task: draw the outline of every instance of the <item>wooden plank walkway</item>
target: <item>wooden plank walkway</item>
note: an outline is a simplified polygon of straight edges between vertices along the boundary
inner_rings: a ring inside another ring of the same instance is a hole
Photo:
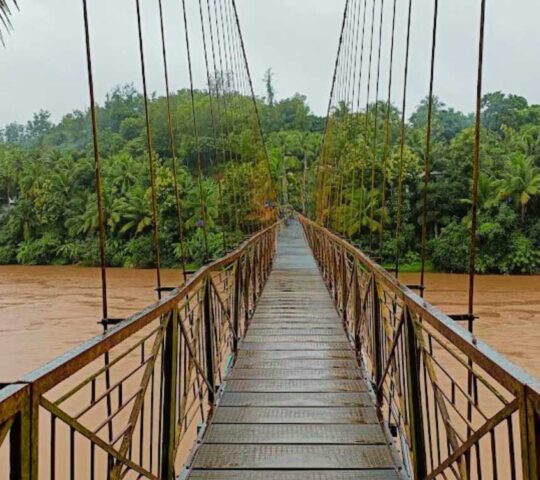
[[[351,480],[355,479],[394,480],[399,478],[391,448],[378,421],[373,401],[329,295],[325,287],[300,227],[295,221],[281,232],[275,265],[247,335],[240,347],[237,361],[226,381],[223,396],[192,462],[188,478],[195,480],[308,480]]]

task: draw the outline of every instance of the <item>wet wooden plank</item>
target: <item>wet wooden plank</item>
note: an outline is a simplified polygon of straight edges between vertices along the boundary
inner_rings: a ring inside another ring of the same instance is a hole
[[[257,333],[253,333],[246,336],[245,343],[263,343],[270,347],[271,347],[275,344],[279,344],[283,342],[289,343],[319,343],[323,344],[328,342],[343,343],[347,344],[346,340],[343,333],[336,335],[285,335],[287,334],[279,335],[261,335]]]
[[[349,345],[344,336],[343,342],[277,342],[267,343],[247,342],[243,342],[241,348],[247,350],[272,350],[276,351],[285,350],[300,350],[304,351],[309,350],[347,350],[349,349]]]
[[[348,424],[355,423],[360,424],[377,423],[377,418],[375,409],[371,407],[256,407],[222,407],[217,410],[212,423],[274,423],[281,424],[286,423],[329,424]]]
[[[256,368],[240,368],[236,367],[227,379],[313,379],[317,380],[328,379],[361,379],[359,369],[347,369],[343,368],[335,369],[289,369],[267,368],[258,369]]]
[[[364,382],[359,380],[232,380],[227,382],[226,386],[226,390],[230,392],[311,392],[359,392],[368,391]]]
[[[311,369],[324,369],[328,370],[351,369],[359,368],[356,360],[340,359],[274,359],[262,360],[248,359],[244,358],[236,361],[235,366],[236,369],[250,368],[257,369],[298,369],[302,370]]]
[[[194,468],[199,469],[353,469],[377,469],[392,468],[394,464],[389,449],[385,446],[331,445],[224,445],[205,444],[199,450],[194,461]]]
[[[332,470],[328,471],[320,470],[288,471],[270,470],[272,471],[252,471],[224,470],[220,471],[213,470],[209,471],[194,471],[189,477],[194,480],[399,480],[400,478],[396,472],[392,470]]]
[[[313,324],[299,325],[292,324],[288,322],[272,323],[262,324],[258,322],[250,327],[249,333],[254,333],[262,335],[285,335],[292,334],[296,335],[305,334],[305,333],[322,335],[327,333],[332,335],[340,333],[343,334],[343,329],[341,326],[337,326],[333,323],[329,323],[317,325]]]
[[[352,360],[355,358],[353,352],[349,349],[343,349],[339,350],[284,350],[280,351],[264,350],[240,350],[238,357],[239,360],[255,360],[259,361],[274,360],[338,360],[347,359]]]
[[[370,444],[386,444],[387,440],[378,424],[336,424],[330,425],[312,424],[214,424],[209,427],[204,439],[204,443],[241,444],[357,444],[361,445]]]
[[[359,393],[284,393],[252,393],[230,392],[226,391],[223,396],[220,402],[220,406],[229,406],[276,407],[280,406],[285,407],[330,407],[353,406],[373,406],[373,399],[367,392]]]

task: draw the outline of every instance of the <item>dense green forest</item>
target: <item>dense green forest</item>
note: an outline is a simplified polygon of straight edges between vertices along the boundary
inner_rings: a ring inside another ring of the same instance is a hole
[[[11,123],[0,132],[0,264],[97,264],[99,260],[92,137],[88,112],[75,111],[63,117],[58,124],[51,122],[49,113],[40,110],[26,125]],[[257,100],[270,163],[246,161],[254,154],[252,119],[245,116],[240,98],[236,109],[231,107],[221,137],[215,135],[208,95],[203,91],[196,92],[196,105],[208,216],[206,228],[212,257],[217,257],[270,219],[274,204],[264,169],[269,167],[279,200],[313,216],[316,179],[322,167],[320,150],[326,120],[312,114],[305,97],[299,95],[276,102],[271,84],[266,98]],[[531,273],[540,271],[540,106],[531,105],[522,97],[497,92],[485,95],[483,102],[478,270],[482,272]],[[114,89],[99,108],[99,135],[103,169],[108,261],[112,266],[147,267],[153,264],[151,211],[143,99],[131,85]],[[451,109],[437,99],[434,110],[432,173],[429,187],[428,250],[432,269],[459,272],[467,269],[473,146],[473,116]],[[347,116],[347,127],[332,148],[339,149],[341,161],[329,174],[336,187],[344,179],[352,179],[354,189],[341,188],[342,202],[327,205],[326,217],[334,220],[329,225],[365,248],[369,234],[381,230],[376,218],[384,218],[383,260],[390,262],[396,245],[393,239],[400,117],[398,110],[393,108],[390,115],[390,147],[386,176],[388,193],[385,206],[380,204],[380,194],[359,187],[359,165],[368,166],[371,159],[361,153],[369,150],[380,159],[383,153],[386,105],[370,109],[380,117],[378,142],[371,148],[373,131],[365,133],[363,113],[350,114],[345,105],[333,112],[330,120]],[[197,178],[197,150],[193,130],[189,90],[180,90],[172,98],[178,157],[182,164],[178,172],[186,250],[189,263],[200,264],[204,258]],[[402,245],[403,261],[412,266],[419,260],[427,106],[424,100],[409,117],[406,128],[404,175]],[[155,96],[150,103],[153,148],[156,154],[160,233],[163,266],[177,266],[181,260],[174,200],[166,98]],[[372,199],[364,207],[387,213],[370,219],[358,215],[359,196]],[[383,175],[381,166],[377,165],[378,186]],[[260,205],[253,211],[253,199]]]

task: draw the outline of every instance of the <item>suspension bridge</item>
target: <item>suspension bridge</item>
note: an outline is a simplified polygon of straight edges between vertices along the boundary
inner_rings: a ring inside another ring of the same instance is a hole
[[[434,75],[437,46],[438,0],[434,0],[429,99],[425,152],[424,197],[421,231],[422,268],[419,285],[404,285],[400,279],[401,213],[403,209],[406,101],[413,0],[393,0],[388,13],[383,0],[346,0],[325,130],[312,198],[303,214],[282,208],[265,145],[235,0],[192,2],[201,31],[213,143],[208,160],[200,139],[200,112],[196,105],[189,9],[181,2],[190,85],[194,178],[198,184],[198,227],[205,253],[204,264],[196,273],[187,270],[182,191],[176,175],[181,158],[172,111],[164,8],[158,0],[171,165],[174,174],[170,193],[176,213],[182,275],[178,287],[161,284],[160,198],[146,75],[144,21],[139,0],[134,1],[141,75],[158,302],[126,319],[109,318],[107,284],[107,218],[102,181],[99,119],[94,89],[90,2],[82,0],[93,148],[102,288],[102,333],[23,378],[0,387],[0,477],[12,480],[63,479],[205,479],[210,480],[329,479],[540,479],[540,382],[509,362],[474,335],[474,302],[483,53],[486,1],[481,0],[476,118],[473,160],[468,312],[447,316],[424,300]],[[397,23],[405,24],[404,87],[399,135],[390,123]],[[388,233],[387,212],[391,148],[398,166],[393,178],[391,208],[395,208],[395,269],[382,268],[384,235]],[[213,174],[219,187],[219,212],[213,224],[205,182]],[[209,245],[211,230],[220,230],[225,256],[213,259]],[[382,53],[388,53],[388,96],[380,98]],[[9,25],[9,2],[0,0],[0,20]],[[390,24],[388,52],[383,52],[383,24]],[[367,86],[365,110],[360,106],[362,77]],[[239,137],[247,131],[249,148],[238,149]],[[238,174],[235,168],[255,171],[252,177]],[[347,139],[359,137],[363,140],[353,145]]]

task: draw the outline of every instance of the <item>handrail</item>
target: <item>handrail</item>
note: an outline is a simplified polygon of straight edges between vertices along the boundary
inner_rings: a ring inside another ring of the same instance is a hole
[[[413,292],[361,251],[340,237],[303,216],[298,215],[327,285],[343,318],[347,330],[372,381],[381,420],[395,428],[404,465],[413,478],[470,478],[472,472],[485,478],[509,478],[540,479],[540,381],[512,363],[488,345],[459,326],[456,322]]]
[[[22,377],[20,381],[0,388],[0,478],[38,479],[39,463],[47,464],[51,479],[58,478],[60,455],[51,452],[44,463],[40,444],[49,441],[52,452],[59,440],[56,425],[62,423],[70,429],[72,437],[79,436],[89,441],[92,449],[91,457],[83,460],[84,464],[105,475],[110,471],[113,478],[120,478],[129,470],[144,478],[173,478],[177,452],[189,429],[208,419],[230,354],[234,355],[239,339],[245,335],[251,316],[269,274],[275,253],[277,233],[280,221],[254,235],[228,255],[202,268],[182,286],[173,290],[170,295],[34,371]],[[81,461],[73,451],[71,456],[65,453],[70,469],[77,469]],[[46,415],[51,417],[51,426],[46,432],[39,428],[39,418]],[[10,465],[2,464],[2,450],[9,443]],[[131,411],[129,424],[121,425],[123,412]],[[100,421],[106,428],[98,432],[91,431]],[[77,441],[68,438],[67,443],[77,452]],[[156,424],[148,426],[149,417]],[[88,376],[88,368],[96,372]],[[106,456],[101,461],[98,452]],[[95,418],[85,419],[88,413]]]

